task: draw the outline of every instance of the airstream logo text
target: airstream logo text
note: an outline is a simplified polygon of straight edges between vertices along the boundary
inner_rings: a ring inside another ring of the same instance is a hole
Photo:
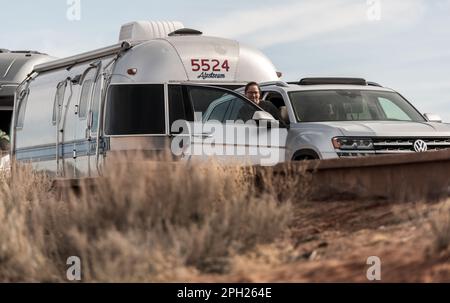
[[[223,79],[226,77],[224,72],[228,72],[230,68],[228,60],[207,59],[201,58],[203,59],[191,59],[191,69],[193,72],[197,72],[201,71],[201,74],[197,76],[197,79]]]
[[[221,79],[225,78],[225,74],[217,74],[212,72],[210,73],[202,72],[201,74],[197,76],[197,79]]]

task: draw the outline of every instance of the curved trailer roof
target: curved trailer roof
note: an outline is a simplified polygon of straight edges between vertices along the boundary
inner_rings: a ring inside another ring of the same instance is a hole
[[[31,73],[34,67],[39,64],[50,61],[56,59],[52,57],[38,52],[30,51],[11,51],[3,50],[0,53],[0,84],[18,84],[22,82],[26,77],[30,73]]]

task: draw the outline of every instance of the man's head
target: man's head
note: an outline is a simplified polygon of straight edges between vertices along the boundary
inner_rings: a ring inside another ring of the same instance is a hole
[[[257,104],[260,102],[260,96],[261,92],[260,87],[257,82],[249,82],[245,87],[245,96],[252,101]]]

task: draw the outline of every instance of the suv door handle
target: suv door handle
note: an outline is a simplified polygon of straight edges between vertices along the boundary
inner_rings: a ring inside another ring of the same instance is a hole
[[[191,136],[198,138],[212,138],[213,136],[213,134],[211,133],[203,133],[199,134],[194,134]]]

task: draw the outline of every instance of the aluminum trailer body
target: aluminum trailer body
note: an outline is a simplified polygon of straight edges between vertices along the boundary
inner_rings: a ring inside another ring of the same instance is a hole
[[[249,101],[234,92],[215,87],[226,87],[234,89],[251,81],[276,81],[278,77],[275,67],[267,57],[259,51],[233,40],[205,36],[197,31],[183,28],[181,24],[174,22],[132,22],[122,27],[118,44],[36,66],[34,72],[20,88],[15,104],[14,131],[12,151],[15,159],[24,162],[31,162],[35,168],[59,177],[70,178],[92,177],[100,174],[108,155],[122,152],[142,150],[156,154],[166,152],[173,134],[171,123],[177,119],[192,120],[193,111],[203,111],[201,104],[208,95],[236,94],[235,98],[244,103]]]

